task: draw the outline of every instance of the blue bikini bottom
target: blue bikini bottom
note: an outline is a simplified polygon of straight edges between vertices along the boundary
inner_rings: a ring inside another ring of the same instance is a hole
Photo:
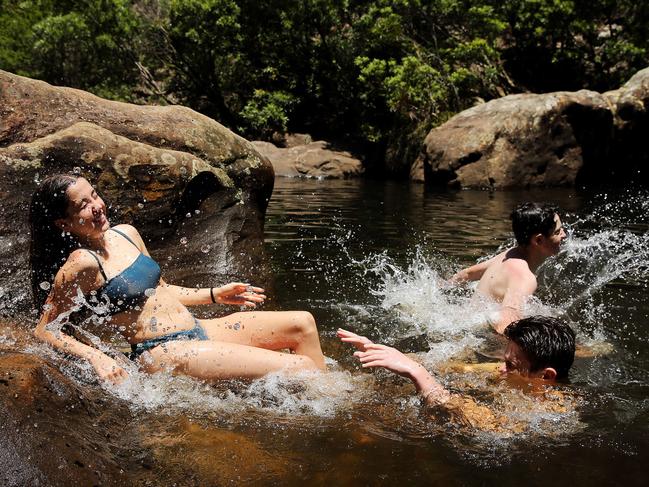
[[[131,360],[135,360],[143,353],[166,342],[180,340],[197,340],[204,341],[209,339],[204,329],[195,317],[195,327],[191,329],[174,332],[147,340],[136,344],[131,344],[131,349],[132,353],[130,355]]]

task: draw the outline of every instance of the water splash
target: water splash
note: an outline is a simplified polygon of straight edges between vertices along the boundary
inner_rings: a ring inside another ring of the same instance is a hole
[[[330,418],[362,399],[367,390],[361,377],[353,377],[348,371],[332,370],[325,374],[317,372],[305,372],[297,374],[272,373],[248,383],[240,381],[224,381],[216,385],[207,384],[184,376],[173,376],[165,372],[149,375],[130,369],[129,379],[117,386],[106,386],[110,392],[128,401],[135,410],[165,412],[172,415],[183,414],[193,417],[206,417],[214,414],[240,418],[247,413],[264,413],[295,418],[301,416]]]

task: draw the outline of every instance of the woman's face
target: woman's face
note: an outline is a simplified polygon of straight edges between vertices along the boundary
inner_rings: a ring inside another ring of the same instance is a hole
[[[68,200],[67,217],[55,221],[56,225],[78,238],[90,238],[97,237],[104,233],[110,226],[105,214],[106,208],[104,201],[98,195],[96,191],[85,178],[79,178],[66,189],[66,195]]]

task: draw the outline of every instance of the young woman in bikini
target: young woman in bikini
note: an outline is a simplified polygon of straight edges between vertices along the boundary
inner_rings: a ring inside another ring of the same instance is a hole
[[[73,175],[55,175],[43,180],[33,196],[30,209],[31,241],[30,255],[32,287],[35,303],[42,314],[34,335],[59,350],[89,361],[100,379],[116,383],[123,381],[128,375],[115,359],[95,347],[83,343],[61,329],[59,322],[78,308],[81,300],[95,303],[94,310],[103,310],[103,321],[120,333],[132,346],[131,358],[144,370],[151,373],[164,369],[209,381],[230,378],[256,378],[273,371],[295,371],[324,369],[324,360],[315,323],[310,313],[301,311],[273,312],[252,311],[235,313],[221,318],[197,320],[185,306],[215,303],[252,306],[264,301],[263,290],[243,283],[231,283],[221,287],[198,289],[170,285],[160,278],[160,266],[149,256],[141,236],[131,225],[120,225],[111,228],[107,219],[105,203],[86,179]],[[293,353],[279,352],[288,349]]]

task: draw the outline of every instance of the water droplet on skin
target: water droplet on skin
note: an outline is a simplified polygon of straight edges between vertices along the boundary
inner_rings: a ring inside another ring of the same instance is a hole
[[[154,288],[147,288],[144,292],[145,296],[150,297],[151,297],[156,294],[156,289]]]
[[[241,326],[239,322],[235,322],[237,323],[234,323],[233,328],[235,330],[239,330]]]

